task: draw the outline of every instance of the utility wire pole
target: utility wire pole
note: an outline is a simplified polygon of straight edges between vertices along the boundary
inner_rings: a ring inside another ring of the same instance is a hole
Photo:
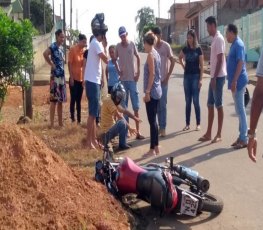
[[[66,11],[65,4],[65,0],[63,0],[63,30],[66,37]],[[65,38],[64,45],[64,50],[65,60],[65,64],[67,62],[66,49],[66,40]]]
[[[70,29],[72,29],[72,0],[70,0]]]
[[[25,71],[25,75],[28,73],[30,77],[30,82],[29,86],[25,91],[24,95],[23,95],[25,99],[25,105],[24,103],[25,109],[25,115],[31,119],[33,118],[33,114],[32,99],[32,94],[33,76],[33,71],[32,66],[27,69],[28,71]],[[30,0],[23,0],[23,18],[26,19],[30,19]],[[33,64],[32,62],[31,65]],[[26,66],[25,69],[26,70]]]
[[[46,18],[45,5],[45,0],[43,0],[43,31],[45,35],[46,33]]]

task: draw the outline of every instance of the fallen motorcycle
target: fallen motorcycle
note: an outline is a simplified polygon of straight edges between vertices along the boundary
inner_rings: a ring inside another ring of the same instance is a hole
[[[203,211],[219,214],[223,208],[223,201],[218,197],[209,193],[208,192],[210,185],[209,181],[198,175],[198,172],[184,166],[175,164],[174,162],[173,156],[166,160],[166,164],[164,165],[152,163],[142,166],[137,165],[134,161],[127,157],[126,157],[118,163],[115,163],[105,159],[97,161],[95,167],[95,177],[96,181],[103,183],[107,188],[109,192],[117,198],[122,198],[124,195],[132,193],[136,194],[138,199],[148,202],[151,206],[160,210],[160,215],[174,211],[181,214],[192,216],[194,217]]]

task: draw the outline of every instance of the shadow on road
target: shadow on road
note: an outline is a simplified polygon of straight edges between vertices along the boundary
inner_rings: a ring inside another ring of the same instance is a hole
[[[191,217],[183,215],[180,215],[173,212],[169,214],[166,214],[162,217],[160,217],[160,213],[156,210],[149,206],[140,207],[140,205],[134,209],[132,210],[138,213],[143,219],[147,219],[148,223],[147,228],[145,225],[141,226],[140,230],[147,229],[155,230],[168,229],[190,230],[191,230],[193,226],[195,226],[200,225],[209,221],[210,221],[218,216],[218,215],[213,214],[204,212],[205,213],[202,213],[196,217]]]
[[[166,158],[171,157],[171,156],[175,157],[174,161],[177,165],[178,164],[184,165],[188,167],[192,167],[201,162],[209,160],[218,156],[232,152],[234,152],[233,148],[218,148],[198,156],[179,162],[176,161],[176,157],[183,154],[187,154],[194,150],[205,147],[205,146],[212,145],[210,142],[205,144],[201,142],[198,143],[194,144],[175,151],[155,158],[156,159],[152,159],[145,163],[146,164],[152,162],[158,163],[162,163],[165,162]],[[137,162],[143,159],[137,159],[137,161],[135,162]]]

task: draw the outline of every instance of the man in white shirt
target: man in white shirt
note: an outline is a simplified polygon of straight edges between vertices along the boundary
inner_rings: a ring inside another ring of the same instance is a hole
[[[100,87],[104,85],[104,81],[102,78],[102,69],[101,60],[107,64],[108,60],[106,53],[107,41],[105,36],[108,29],[104,22],[104,14],[96,14],[91,24],[92,30],[94,37],[90,44],[86,66],[84,75],[86,95],[88,99],[89,105],[89,114],[87,122],[87,147],[91,149],[96,149],[96,145],[98,145],[96,138],[96,118],[99,113],[100,91]]]
[[[210,74],[211,76],[211,81],[209,85],[208,99],[207,103],[208,109],[208,125],[206,133],[198,141],[207,141],[211,140],[212,134],[212,128],[214,117],[214,107],[216,107],[218,114],[218,128],[217,133],[211,143],[216,143],[222,140],[221,138],[221,134],[223,123],[224,114],[223,109],[223,88],[225,83],[225,79],[227,74],[226,68],[225,49],[225,43],[224,38],[220,32],[221,31],[217,31],[217,22],[215,16],[211,16],[206,19],[207,27],[208,34],[213,37],[211,48],[210,60],[211,70]]]

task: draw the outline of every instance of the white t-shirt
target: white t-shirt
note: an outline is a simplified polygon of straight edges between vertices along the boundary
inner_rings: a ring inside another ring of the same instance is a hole
[[[258,60],[256,75],[259,77],[263,77],[263,52],[262,50],[261,55],[259,61]]]
[[[89,48],[86,66],[85,69],[84,80],[87,81],[99,84],[101,84],[101,79],[102,71],[101,64],[101,60],[99,56],[100,53],[103,53],[103,47],[101,43],[95,38],[91,41]]]
[[[220,32],[218,30],[217,32],[213,39],[211,46],[210,64],[211,72],[211,77],[225,77],[227,74],[226,68],[225,49],[225,43],[224,38]],[[214,76],[215,74],[216,67],[217,63],[217,55],[222,53],[223,55],[223,61],[222,66],[218,74],[218,76]]]

